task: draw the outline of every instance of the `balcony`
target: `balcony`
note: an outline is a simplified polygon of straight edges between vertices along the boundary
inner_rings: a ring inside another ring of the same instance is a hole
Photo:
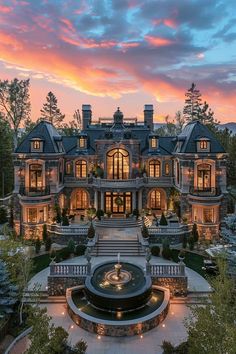
[[[25,196],[32,197],[45,196],[50,195],[50,186],[36,187],[25,187],[21,186],[19,192],[20,195]]]
[[[196,187],[192,186],[191,186],[189,190],[189,194],[196,196],[203,197],[211,197],[220,196],[221,194],[221,189],[219,187],[201,188]]]

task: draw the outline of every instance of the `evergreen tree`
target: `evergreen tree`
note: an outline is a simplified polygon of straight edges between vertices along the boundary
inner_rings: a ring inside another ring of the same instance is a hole
[[[10,314],[14,312],[13,308],[17,301],[17,295],[18,297],[17,291],[17,287],[12,285],[10,279],[5,263],[0,260],[0,319],[5,317],[5,316]]]
[[[7,212],[6,208],[2,206],[1,208],[0,206],[0,224],[2,224],[6,223],[8,219],[7,218]]]
[[[43,107],[40,112],[41,112],[41,120],[46,120],[50,122],[56,127],[60,127],[65,117],[65,115],[61,113],[61,112],[57,105],[57,99],[55,95],[51,92],[50,91],[46,97],[46,103],[43,104]]]
[[[160,221],[159,225],[160,223],[160,226],[167,226],[168,224],[167,220],[163,212],[162,213]]]
[[[45,224],[43,225],[42,238],[44,243],[46,243],[48,236],[47,225]]]
[[[196,84],[194,83],[193,82],[190,88],[189,88],[185,94],[186,98],[185,101],[185,105],[183,111],[184,118],[186,122],[189,122],[199,118],[200,109],[201,103],[201,94],[199,90],[197,89],[196,88]]]
[[[48,236],[45,242],[45,251],[48,251],[46,252],[50,251],[52,243],[51,237],[49,236]]]
[[[142,234],[143,238],[147,238],[145,239],[149,238],[149,234],[147,226],[144,224],[143,225],[142,230]]]
[[[39,238],[37,238],[35,244],[35,252],[37,255],[40,251],[41,247],[41,242]]]
[[[93,225],[91,221],[90,228],[89,226],[87,237],[91,239],[95,236],[95,230]]]
[[[0,173],[0,197],[4,197],[8,193],[12,192],[13,186],[13,160],[12,156],[13,148],[13,137],[11,129],[9,124],[4,118],[3,120],[3,116],[0,112],[0,164],[1,168]]]
[[[192,229],[192,236],[194,240],[194,242],[198,242],[199,237],[198,232],[197,226],[196,223],[194,223]]]
[[[3,115],[5,120],[9,123],[13,131],[13,135],[14,147],[15,149],[17,147],[18,139],[18,132],[20,124],[24,122],[28,118],[30,114],[29,87],[29,79],[25,80],[19,80],[16,78],[11,81],[6,80],[2,81],[0,79],[0,109]]]
[[[227,275],[227,270],[228,266],[226,261],[221,259],[217,262],[219,270],[219,275],[211,279],[211,284],[214,291],[210,293],[208,301],[202,306],[191,306],[192,317],[187,322],[186,326],[188,331],[188,335],[189,353],[194,354],[221,354],[225,353],[232,354],[236,353],[236,330],[235,326],[236,310],[236,298],[235,281]]]

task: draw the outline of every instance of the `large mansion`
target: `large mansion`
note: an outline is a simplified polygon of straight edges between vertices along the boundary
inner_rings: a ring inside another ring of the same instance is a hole
[[[14,218],[17,232],[22,233],[29,237],[35,227],[39,227],[46,223],[51,224],[55,216],[55,204],[68,209],[69,215],[86,215],[86,210],[91,207],[104,210],[105,214],[131,214],[135,208],[141,212],[144,208],[157,215],[174,209],[178,203],[180,217],[190,223],[196,223],[202,238],[209,239],[217,237],[220,221],[226,213],[226,161],[227,155],[221,145],[207,128],[198,121],[194,121],[186,125],[180,135],[172,137],[159,137],[153,130],[153,105],[145,105],[143,123],[134,118],[125,118],[118,107],[112,118],[100,118],[97,123],[92,121],[91,105],[82,105],[82,129],[77,135],[65,136],[60,135],[53,125],[46,121],[40,121],[17,148],[14,154],[15,183],[14,190]]]

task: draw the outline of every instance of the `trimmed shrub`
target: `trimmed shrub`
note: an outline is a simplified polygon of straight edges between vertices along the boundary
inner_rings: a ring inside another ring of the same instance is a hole
[[[190,236],[188,239],[189,249],[192,250],[194,249],[194,240],[193,236]]]
[[[101,217],[104,216],[104,211],[102,209],[98,209],[96,213],[97,218],[100,220],[101,220]]]
[[[48,236],[45,242],[45,251],[48,251],[46,252],[50,251],[52,243],[51,237],[49,236]]]
[[[91,223],[89,227],[87,237],[90,239],[94,238],[95,234],[95,230],[93,224]]]
[[[67,215],[63,215],[65,216],[62,216],[62,226],[69,226],[69,220]]]
[[[68,241],[67,248],[70,254],[73,254],[75,251],[76,246],[74,241],[72,239]]]
[[[46,244],[46,241],[48,237],[47,226],[45,223],[43,226],[42,237],[44,244]]]
[[[147,226],[144,224],[143,225],[142,230],[142,234],[143,238],[147,239],[148,237],[149,239],[149,234]]]
[[[157,256],[157,258],[160,254],[160,247],[158,246],[154,246],[152,247],[151,248],[151,252],[153,256]]]
[[[70,251],[68,248],[69,247],[66,247],[60,250],[61,251],[56,252],[56,260],[57,262],[63,260],[64,260],[70,257],[71,252]]]
[[[56,214],[55,219],[55,220],[57,223],[61,223],[61,219],[62,219],[60,206],[57,204],[54,206],[54,210]]]
[[[167,341],[163,341],[162,345],[161,346],[162,350],[163,348],[163,354],[173,354],[175,353],[175,349],[173,345],[169,342]]]
[[[160,221],[159,225],[160,223],[160,226],[167,226],[168,224],[167,220],[163,212],[162,213]]]
[[[162,246],[163,247],[162,252],[162,257],[169,260],[170,259],[172,258],[172,252],[170,248],[169,242],[166,238],[165,240],[164,238]]]
[[[84,255],[86,248],[86,246],[81,244],[82,245],[77,245],[75,249],[75,254],[78,256]]]
[[[182,242],[182,246],[185,250],[187,246],[187,238],[186,234],[184,234]]]
[[[37,255],[40,251],[41,247],[41,242],[39,238],[37,238],[35,244],[35,252]]]
[[[132,213],[135,217],[136,216],[137,219],[140,215],[140,214],[138,209],[134,209]]]
[[[8,221],[7,216],[7,211],[5,207],[0,207],[0,224],[3,224],[7,222]]]
[[[192,236],[194,240],[194,242],[198,242],[199,237],[198,232],[197,226],[196,223],[194,223],[192,229]]]

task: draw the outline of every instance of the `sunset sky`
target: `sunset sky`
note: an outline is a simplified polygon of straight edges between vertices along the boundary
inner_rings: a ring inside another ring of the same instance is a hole
[[[31,83],[32,118],[36,119],[48,91],[54,92],[58,99],[58,105],[70,121],[75,109],[80,108],[83,103],[92,105],[94,119],[100,116],[111,116],[118,105],[127,117],[142,117],[143,104],[154,104],[156,121],[162,121],[165,114],[173,116],[176,111],[183,108],[185,91],[194,81],[215,113],[216,118],[222,122],[236,121],[236,7],[235,0],[153,0],[41,0],[14,0],[4,1],[0,0],[0,80],[17,77],[23,79],[30,77]]]

